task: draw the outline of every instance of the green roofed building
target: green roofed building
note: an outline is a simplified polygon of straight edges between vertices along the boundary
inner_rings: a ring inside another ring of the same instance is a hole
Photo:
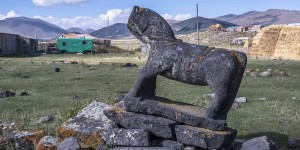
[[[59,52],[66,53],[83,53],[92,52],[93,50],[93,39],[91,38],[61,38],[61,37],[57,39],[57,51]]]

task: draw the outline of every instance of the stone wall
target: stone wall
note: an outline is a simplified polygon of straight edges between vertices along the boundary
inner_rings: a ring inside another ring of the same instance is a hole
[[[253,44],[252,48],[249,53],[250,58],[260,58],[281,59],[287,59],[300,60],[300,26],[274,25],[275,26],[270,26],[263,29],[253,38]]]

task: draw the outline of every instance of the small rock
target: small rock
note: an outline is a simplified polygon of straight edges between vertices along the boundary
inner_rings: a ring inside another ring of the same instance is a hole
[[[267,70],[268,71],[266,71],[259,73],[259,76],[264,77],[270,77],[271,76],[271,72]]]
[[[15,95],[15,93],[10,91],[1,91],[0,94],[0,98],[14,97]]]
[[[245,97],[239,97],[235,98],[235,101],[233,102],[242,103],[246,103],[247,102],[247,98]]]
[[[95,70],[95,68],[93,67],[89,67],[88,70]]]
[[[204,94],[203,97],[208,100],[211,100],[215,98],[215,93],[211,93],[213,94]]]
[[[281,77],[286,77],[289,75],[285,72],[280,70],[275,70],[274,72],[274,76]]]
[[[135,64],[131,63],[125,63],[120,65],[122,67],[139,67]]]
[[[297,97],[292,97],[292,100],[297,100]]]
[[[277,147],[273,141],[271,140],[266,136],[261,136],[263,137],[259,137],[248,140],[242,144],[240,150],[277,150]]]
[[[29,96],[28,92],[24,91],[20,93],[20,96]]]
[[[300,138],[296,138],[294,139],[290,139],[288,142],[288,147],[292,149],[296,149],[299,148],[300,150]]]
[[[268,100],[265,98],[257,98],[257,100],[264,101]]]
[[[34,149],[34,148],[38,143],[39,140],[43,137],[44,137],[44,132],[42,131],[35,131],[37,132],[31,131],[23,131],[19,132],[15,135],[16,147],[19,150],[19,149],[21,150]]]
[[[15,111],[19,113],[21,113],[23,110],[19,108],[18,107]]]
[[[35,150],[57,150],[57,147],[58,143],[56,138],[52,136],[45,136],[41,139],[40,139],[39,143],[37,145]]]
[[[79,96],[75,95],[70,98],[73,100],[80,100],[81,98]]]
[[[55,72],[60,72],[60,68],[55,68]]]
[[[44,116],[40,118],[37,120],[38,125],[39,124],[44,123],[48,123],[53,121],[54,120],[54,116]]]
[[[79,150],[80,148],[80,146],[77,139],[75,137],[71,136],[71,137],[65,139],[60,143],[58,144],[57,149],[58,150]]]
[[[75,117],[69,119],[62,124],[57,130],[57,137],[59,142],[64,140],[64,139],[69,137],[72,135],[77,138],[79,143],[82,147],[87,145],[95,149],[97,146],[102,145],[105,143],[104,139],[104,135],[105,135],[108,129],[115,127],[115,124],[106,117],[103,113],[104,110],[109,108],[112,106],[107,105],[107,104],[95,101],[94,101],[86,107],[79,112]]]
[[[199,128],[186,125],[177,125],[175,128],[176,135],[177,141],[184,144],[189,145],[195,146],[208,149],[217,149],[228,148],[234,140],[236,136],[237,132],[237,131],[233,129],[227,128],[223,131],[214,131],[202,128]]]
[[[108,130],[107,134],[105,137],[106,144],[112,146],[151,146],[150,136],[150,132],[140,129],[125,129],[117,128],[113,128],[109,130]]]

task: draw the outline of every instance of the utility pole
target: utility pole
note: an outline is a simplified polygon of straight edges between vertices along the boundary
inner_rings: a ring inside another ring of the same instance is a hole
[[[107,27],[106,36],[108,40],[108,36],[109,24],[109,15],[107,18]]]
[[[199,24],[198,11],[198,3],[196,3],[196,11],[197,17],[196,18],[197,32],[197,45],[199,45]]]

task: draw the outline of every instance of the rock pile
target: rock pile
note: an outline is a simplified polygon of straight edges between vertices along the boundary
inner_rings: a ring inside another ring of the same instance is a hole
[[[129,149],[134,146],[136,150],[143,149],[179,149],[190,146],[207,149],[216,149],[229,148],[236,137],[237,131],[226,127],[226,122],[219,120],[215,120],[203,117],[205,111],[204,108],[184,103],[172,101],[165,98],[156,97],[152,99],[139,100],[139,98],[132,98],[129,100],[122,101],[110,109],[104,110],[104,114],[120,127],[109,129],[105,137],[106,144],[116,150],[121,149]]]

